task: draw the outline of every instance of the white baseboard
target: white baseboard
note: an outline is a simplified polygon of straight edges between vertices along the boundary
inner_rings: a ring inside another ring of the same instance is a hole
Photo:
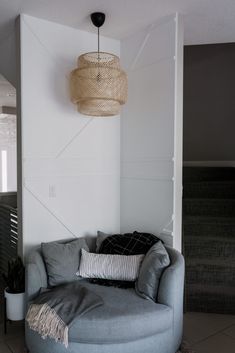
[[[231,160],[229,161],[185,161],[183,162],[183,166],[188,167],[235,167],[235,160]]]

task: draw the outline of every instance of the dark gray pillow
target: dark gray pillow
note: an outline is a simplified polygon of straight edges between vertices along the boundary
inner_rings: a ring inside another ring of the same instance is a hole
[[[70,241],[66,243],[56,242],[42,243],[41,248],[47,271],[48,279],[49,286],[54,286],[80,279],[75,275],[78,270],[80,262],[80,252],[81,248],[83,248],[88,251],[89,251],[88,247],[84,238],[78,238],[78,239]]]
[[[96,251],[98,254],[101,245],[103,241],[104,240],[108,237],[112,235],[110,234],[108,234],[101,231],[97,231],[96,246]]]
[[[170,264],[170,259],[168,254],[164,246],[160,240],[150,248],[145,257],[140,268],[139,275],[135,285],[136,292],[141,296],[147,299],[150,299],[156,302],[158,289],[160,278],[164,269]]]

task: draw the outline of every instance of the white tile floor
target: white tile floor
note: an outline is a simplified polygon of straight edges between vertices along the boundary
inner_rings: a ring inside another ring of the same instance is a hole
[[[184,318],[184,339],[186,340],[196,353],[235,353],[235,316],[214,314],[194,313],[187,313]],[[23,326],[19,323],[8,325],[8,333],[5,337],[3,330],[3,324],[0,324],[0,353],[25,353],[23,336],[24,338]]]

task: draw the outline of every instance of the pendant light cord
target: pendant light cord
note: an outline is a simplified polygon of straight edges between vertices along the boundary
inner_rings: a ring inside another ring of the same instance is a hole
[[[100,61],[100,40],[99,35],[100,31],[99,33],[99,26],[98,29],[98,69],[97,80],[99,83],[100,79],[100,71],[99,67]]]
[[[98,55],[99,57],[100,49],[100,44],[99,31],[99,26],[98,29]]]

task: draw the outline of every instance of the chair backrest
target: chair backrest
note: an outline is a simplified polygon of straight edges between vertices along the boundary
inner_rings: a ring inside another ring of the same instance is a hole
[[[48,280],[47,276],[46,267],[42,255],[40,246],[30,252],[26,259],[26,291],[27,301],[31,300],[39,294],[40,288],[44,287],[47,288],[48,284]],[[171,263],[170,267],[177,266],[178,259],[182,256],[177,251],[170,247],[166,247],[171,259]],[[96,244],[96,237],[85,237],[90,251],[95,252]],[[73,238],[64,239],[57,241],[61,243],[66,243],[75,239]]]

